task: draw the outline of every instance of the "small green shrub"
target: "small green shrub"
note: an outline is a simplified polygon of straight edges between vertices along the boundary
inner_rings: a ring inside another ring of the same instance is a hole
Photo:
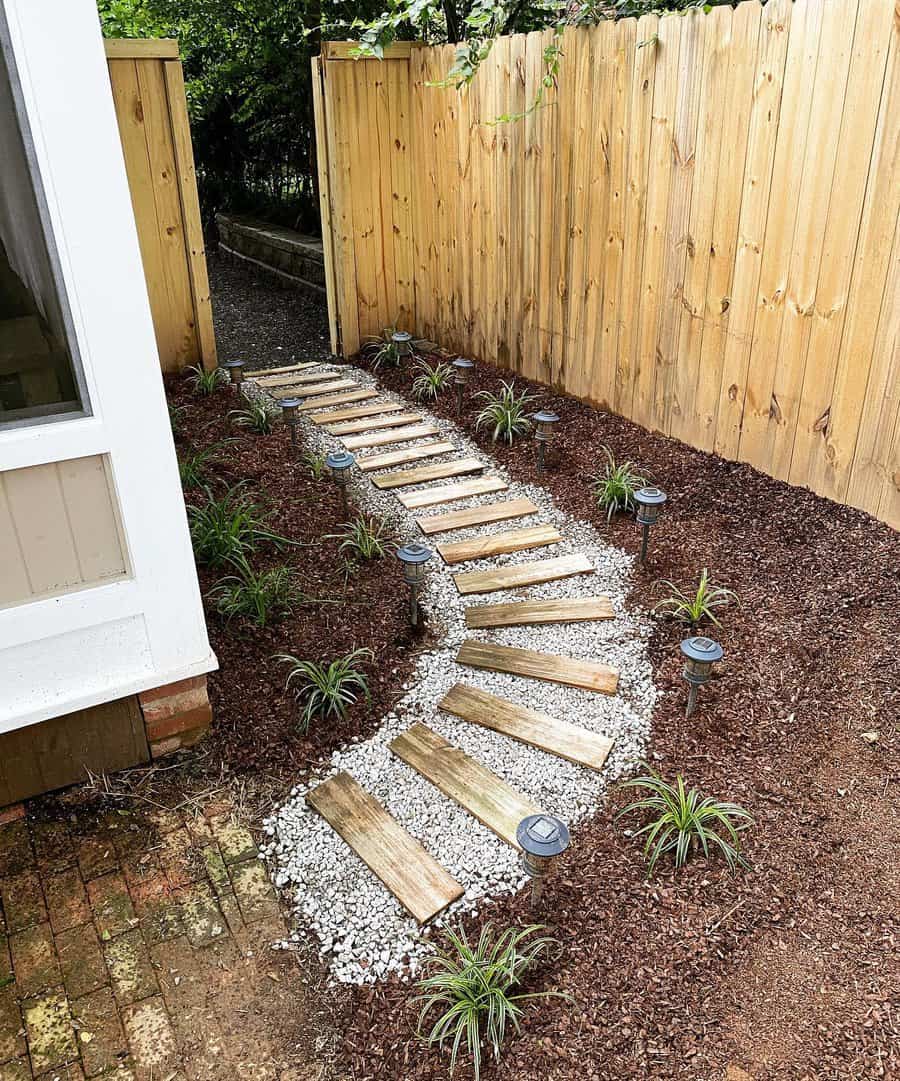
[[[236,574],[227,576],[215,583],[208,595],[218,613],[228,620],[238,617],[250,619],[259,628],[292,614],[295,608],[309,600],[298,588],[295,572],[290,567],[283,565],[256,573],[245,559],[235,560]]]
[[[208,479],[207,467],[221,462],[219,452],[223,444],[218,442],[202,450],[180,456],[178,460],[181,485],[186,489],[197,488],[205,485]]]
[[[694,593],[686,593],[669,581],[663,580],[658,585],[669,589],[672,593],[654,606],[653,613],[661,612],[675,619],[694,626],[704,619],[708,619],[717,626],[721,625],[715,614],[716,610],[738,601],[737,594],[732,590],[716,585],[709,577],[708,570],[704,568],[701,574],[698,587]]]
[[[613,514],[619,511],[635,510],[634,493],[646,484],[646,478],[636,473],[631,462],[627,461],[618,465],[608,447],[601,447],[607,458],[603,473],[594,479],[593,486],[598,506],[607,511],[607,521],[611,520]]]
[[[278,549],[294,543],[265,527],[269,515],[245,493],[237,485],[216,498],[207,490],[207,501],[202,507],[188,506],[190,533],[196,558],[199,563],[211,566],[221,566],[241,560],[256,551],[261,544],[270,543]]]
[[[224,369],[217,367],[208,371],[198,364],[187,368],[188,380],[192,387],[194,394],[198,396],[209,396],[228,381],[228,377]]]
[[[439,394],[453,384],[453,370],[450,364],[443,362],[439,362],[433,366],[424,361],[419,361],[415,367],[419,373],[412,383],[412,395],[419,401],[436,400]]]
[[[483,1044],[487,1044],[495,1061],[499,1061],[503,1044],[509,1028],[520,1031],[521,1003],[530,999],[567,996],[559,992],[516,992],[524,977],[556,942],[538,933],[545,929],[536,924],[522,929],[511,928],[496,936],[488,923],[473,947],[462,929],[458,935],[447,929],[448,948],[438,948],[424,964],[435,971],[418,982],[422,1007],[418,1018],[420,1035],[429,1015],[437,1011],[438,1016],[425,1038],[429,1046],[451,1046],[450,1071],[454,1071],[460,1049],[464,1044],[471,1060],[476,1080],[480,1078]]]
[[[366,560],[380,558],[385,555],[385,543],[388,526],[384,519],[373,519],[361,515],[350,522],[344,523],[337,534],[330,534],[328,539],[340,539],[339,551],[343,554],[349,553],[350,558],[356,557]]]
[[[527,416],[527,408],[537,397],[523,392],[517,395],[513,383],[504,382],[500,394],[494,394],[488,391],[480,391],[476,396],[483,399],[488,403],[475,420],[476,431],[486,427],[492,427],[492,441],[496,442],[501,439],[511,445],[516,437],[527,434],[533,426]]]
[[[229,411],[228,416],[236,426],[249,429],[258,434],[271,434],[274,426],[276,415],[262,398],[252,398],[243,409]]]
[[[349,706],[356,702],[361,692],[368,701],[369,695],[368,682],[364,674],[356,666],[364,661],[373,659],[375,654],[369,649],[359,649],[326,665],[315,661],[300,660],[290,654],[280,654],[275,659],[291,667],[286,682],[286,689],[294,688],[299,703],[305,703],[301,719],[301,729],[306,732],[313,717],[336,716],[342,720],[346,718]]]
[[[395,344],[391,338],[397,327],[388,327],[383,330],[381,336],[373,335],[366,338],[363,342],[361,349],[361,353],[368,361],[374,371],[378,371],[382,366],[399,367],[402,359]]]
[[[326,462],[326,455],[322,453],[311,451],[307,451],[302,454],[301,460],[303,464],[307,469],[311,477],[315,480],[321,480],[328,473]]]
[[[650,793],[646,797],[631,804],[619,813],[618,818],[636,811],[651,811],[655,817],[648,824],[636,831],[635,836],[646,836],[644,855],[649,858],[647,875],[651,876],[659,858],[674,851],[676,868],[681,868],[687,861],[693,849],[699,846],[708,859],[711,844],[722,852],[732,873],[739,866],[750,867],[740,854],[739,832],[754,823],[747,811],[734,803],[717,801],[711,797],[703,797],[698,789],[687,790],[680,774],[672,786],[651,770],[649,774],[623,782],[622,787],[642,789]]]

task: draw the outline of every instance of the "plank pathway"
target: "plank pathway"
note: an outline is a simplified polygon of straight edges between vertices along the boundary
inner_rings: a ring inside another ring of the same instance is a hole
[[[340,773],[318,786],[306,796],[307,802],[324,817],[420,924],[432,919],[463,894],[463,888],[386,810],[347,773]]]
[[[611,602],[604,596],[579,598],[567,598],[471,606],[466,609],[466,625],[471,628],[486,628],[518,625],[575,622],[612,619],[615,615]]]
[[[310,420],[317,425],[327,425],[337,422],[346,421],[374,416],[384,413],[403,410],[407,407],[400,403],[386,402],[324,412],[311,416]],[[379,396],[377,391],[369,391],[365,393],[365,398],[371,399]],[[321,408],[324,404],[320,401],[315,408]]]
[[[421,438],[439,435],[441,431],[435,424],[421,424],[395,428],[390,430],[366,433],[345,437],[341,441],[348,450],[353,450],[379,446],[392,443],[409,442]]]
[[[538,512],[539,508],[530,499],[515,499],[479,505],[471,508],[417,518],[416,523],[423,533],[428,535],[530,515]]]
[[[287,397],[301,397],[305,399],[323,395],[327,395],[341,391],[349,390],[359,387],[355,381],[346,378],[315,383],[308,386],[294,387],[287,389],[273,389],[268,392],[274,397],[280,400]]]
[[[416,509],[455,501],[477,495],[502,491],[508,489],[508,484],[498,477],[486,476],[450,485],[421,490],[409,493],[398,493],[397,498],[406,509]],[[483,468],[480,462],[478,468]],[[425,479],[440,479],[435,477]]]
[[[373,484],[382,489],[389,489],[406,486],[432,480],[443,479],[481,470],[485,467],[482,462],[475,458],[465,458],[409,470],[396,472],[373,478]]]
[[[422,414],[400,412],[381,417],[377,416],[372,416],[359,420],[351,420],[343,423],[333,424],[326,428],[328,435],[343,436],[381,430],[393,427],[399,427],[423,421]],[[367,412],[373,407],[362,407]]]
[[[538,525],[519,529],[510,530],[456,542],[440,543],[436,545],[437,550],[447,564],[452,564],[551,545],[562,540],[562,536],[554,527],[547,525]]]
[[[305,362],[300,364],[264,369],[259,369],[245,372],[245,378],[252,379],[268,378],[268,377],[290,373],[306,371],[315,368],[319,368],[323,366],[325,362]]]
[[[278,375],[267,377],[257,378],[256,381],[261,387],[268,388],[295,386],[313,385],[326,379],[335,379],[339,377],[339,373],[333,370],[322,370],[313,373],[288,375]]]
[[[592,573],[594,568],[589,559],[579,553],[522,564],[454,574],[454,582],[462,595],[498,591],[551,581],[585,573]]]
[[[373,390],[357,390],[349,392],[338,393],[305,402],[298,407],[301,412],[321,409],[327,406],[348,404],[354,402],[368,400],[379,396],[378,392]]]
[[[602,663],[468,639],[460,648],[457,655],[457,663],[490,670],[525,676],[607,694],[616,694],[618,682],[618,670]]]
[[[456,448],[450,441],[434,441],[411,448],[376,454],[361,456],[356,459],[357,466],[361,471],[366,472],[409,463],[453,452]]]

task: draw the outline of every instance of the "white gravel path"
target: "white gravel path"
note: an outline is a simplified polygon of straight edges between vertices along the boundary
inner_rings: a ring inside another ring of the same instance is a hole
[[[369,513],[388,518],[400,540],[456,540],[538,523],[554,524],[565,540],[549,547],[447,567],[435,553],[422,600],[432,623],[443,627],[440,646],[421,655],[403,698],[370,739],[346,745],[333,753],[327,768],[307,786],[298,786],[265,825],[269,841],[263,848],[276,885],[290,894],[298,927],[314,933],[334,979],[350,983],[373,982],[396,970],[405,978],[415,974],[429,938],[330,826],[304,803],[305,792],[341,769],[351,773],[465,888],[466,894],[435,922],[455,921],[460,912],[476,910],[480,900],[520,889],[526,882],[517,853],[388,750],[390,740],[416,722],[423,722],[549,811],[573,825],[600,807],[606,787],[645,755],[656,694],[646,648],[650,625],[644,612],[625,609],[633,558],[607,542],[591,525],[559,511],[545,489],[516,483],[451,423],[411,404],[458,446],[459,456],[476,455],[510,484],[508,490],[408,513],[393,493],[379,491],[357,470],[353,483],[353,498]],[[604,621],[469,631],[464,625],[465,606],[511,599],[509,592],[460,598],[451,575],[491,565],[511,565],[576,552],[588,555],[597,572],[527,588],[514,595],[523,599],[609,595],[617,617]],[[615,742],[604,769],[597,773],[436,710],[437,701],[459,680],[611,737]],[[506,674],[465,668],[454,663],[457,647],[467,637],[610,663],[620,669],[618,694],[609,696]],[[536,515],[423,538],[412,518],[521,496],[529,498],[541,509]],[[302,436],[305,448],[324,451],[343,444],[304,418]],[[377,383],[366,371],[350,368],[347,373],[364,385]],[[420,488],[454,483],[445,479]]]

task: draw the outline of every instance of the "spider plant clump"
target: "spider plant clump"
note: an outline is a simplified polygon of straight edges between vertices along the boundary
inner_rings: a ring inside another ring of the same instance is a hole
[[[320,480],[326,475],[327,471],[326,455],[321,453],[310,451],[305,451],[301,457],[301,461],[308,471],[310,476],[316,481]]]
[[[666,579],[657,584],[670,590],[672,594],[659,602],[653,609],[654,613],[661,612],[675,619],[695,626],[703,620],[708,619],[717,626],[722,626],[715,614],[716,610],[723,608],[734,602],[738,602],[737,594],[730,589],[716,585],[709,576],[708,570],[704,568],[695,592],[691,593],[683,591]]]
[[[530,999],[569,996],[551,991],[524,993],[517,990],[524,977],[556,943],[554,939],[541,935],[543,927],[535,924],[522,929],[511,928],[497,935],[488,923],[473,946],[462,929],[458,935],[447,929],[448,948],[439,948],[425,961],[426,969],[434,970],[418,982],[422,1006],[419,1017],[420,1035],[430,1015],[438,1014],[425,1038],[429,1046],[451,1047],[450,1070],[454,1071],[461,1046],[465,1046],[476,1080],[480,1078],[483,1046],[487,1046],[495,1061],[499,1061],[503,1044],[509,1029],[519,1032],[524,1002]]]
[[[219,452],[223,444],[216,443],[202,450],[187,454],[178,457],[179,473],[182,487],[186,489],[197,488],[205,485],[208,479],[207,467],[220,462]]]
[[[492,442],[503,440],[511,445],[515,438],[527,434],[533,426],[527,416],[527,408],[537,397],[524,392],[517,394],[513,383],[503,382],[501,391],[498,395],[488,391],[481,391],[475,396],[485,400],[487,404],[477,417],[475,423],[476,431],[488,427],[492,428]]]
[[[375,658],[371,649],[356,649],[347,655],[328,664],[299,659],[289,654],[276,655],[276,660],[290,666],[285,689],[294,689],[298,701],[304,706],[301,718],[301,730],[306,733],[313,718],[335,716],[342,720],[346,718],[349,706],[356,703],[361,692],[368,701],[370,696],[367,678],[357,665]]]
[[[440,393],[451,386],[453,382],[453,370],[450,364],[443,362],[439,362],[432,366],[423,360],[416,364],[416,369],[419,373],[412,383],[412,395],[419,401],[436,400]]]
[[[259,628],[292,614],[296,607],[310,600],[299,590],[294,570],[286,565],[280,565],[258,573],[254,571],[245,558],[233,561],[237,573],[220,579],[209,592],[208,597],[214,604],[218,613],[226,619],[243,618],[249,619]]]
[[[262,398],[254,398],[248,402],[245,408],[237,410],[232,410],[228,413],[228,417],[236,426],[248,429],[258,434],[271,434],[277,416]]]
[[[618,465],[608,447],[601,447],[607,458],[603,473],[594,479],[593,486],[598,506],[606,511],[608,523],[616,511],[631,511],[635,510],[634,493],[647,484],[646,478],[636,473],[630,460]]]
[[[702,849],[705,857],[709,858],[711,846],[720,850],[733,873],[739,865],[749,869],[749,865],[740,854],[740,832],[754,823],[748,811],[733,803],[718,801],[711,797],[704,797],[698,789],[686,789],[683,778],[679,775],[674,785],[668,783],[651,770],[649,774],[623,782],[622,787],[642,789],[649,794],[619,812],[617,819],[632,812],[649,811],[653,813],[652,820],[635,832],[636,837],[645,836],[644,855],[649,858],[647,877],[651,876],[659,858],[674,852],[676,869],[681,868],[696,848]]]
[[[374,371],[378,371],[382,366],[395,367],[400,367],[401,357],[396,344],[391,339],[396,327],[388,327],[383,329],[381,336],[373,335],[366,338],[363,343],[361,349],[362,354],[368,361]]]
[[[188,506],[189,526],[195,557],[199,563],[211,566],[221,566],[244,559],[264,544],[271,544],[278,549],[295,543],[267,528],[266,523],[269,515],[236,485],[217,498],[207,490],[207,501],[203,506]]]
[[[220,387],[229,381],[225,371],[218,367],[206,371],[200,364],[187,367],[187,378],[195,395],[200,396],[210,396]]]
[[[349,553],[350,558],[356,557],[365,560],[382,558],[385,554],[385,544],[388,527],[385,519],[374,519],[361,515],[350,522],[344,523],[337,534],[329,534],[328,539],[340,539],[339,551],[343,554]]]

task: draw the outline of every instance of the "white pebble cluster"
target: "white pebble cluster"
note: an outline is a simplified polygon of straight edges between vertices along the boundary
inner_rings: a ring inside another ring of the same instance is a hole
[[[606,787],[644,755],[657,694],[646,650],[649,625],[645,615],[625,608],[633,557],[605,542],[593,527],[558,510],[547,490],[510,481],[502,469],[488,462],[491,471],[509,481],[509,490],[408,513],[392,493],[377,490],[362,473],[354,477],[354,498],[368,513],[388,519],[401,540],[422,539],[413,517],[468,507],[498,499],[529,498],[541,509],[537,515],[439,535],[441,542],[541,523],[555,525],[565,540],[549,547],[493,558],[493,565],[510,565],[577,552],[589,557],[596,572],[515,591],[516,599],[609,595],[616,613],[614,620],[469,631],[464,624],[465,606],[511,599],[511,593],[460,597],[451,575],[489,565],[485,560],[448,567],[437,557],[431,562],[423,602],[433,628],[438,627],[442,644],[420,655],[402,699],[371,738],[336,750],[319,776],[291,790],[290,797],[264,825],[270,840],[262,847],[277,886],[290,891],[298,927],[316,934],[321,955],[336,981],[358,984],[375,981],[393,972],[412,977],[428,949],[429,928],[420,929],[378,879],[303,798],[310,789],[340,770],[352,774],[465,888],[465,895],[435,922],[455,921],[460,913],[475,911],[482,900],[520,889],[526,882],[515,851],[388,750],[389,741],[416,722],[424,723],[497,774],[544,809],[573,825],[599,808]],[[459,680],[614,739],[604,770],[598,773],[437,710],[437,702]],[[618,694],[610,696],[506,674],[461,667],[454,661],[458,647],[467,637],[608,663],[620,669]],[[488,457],[448,421],[425,415],[465,456]],[[306,420],[303,445],[323,451],[341,444]],[[347,369],[362,384],[375,383],[368,373]],[[447,479],[423,487],[454,483]]]

